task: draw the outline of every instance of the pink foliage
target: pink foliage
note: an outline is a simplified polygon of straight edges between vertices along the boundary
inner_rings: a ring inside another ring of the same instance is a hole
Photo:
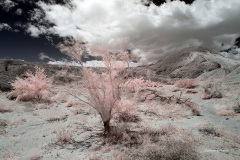
[[[175,86],[179,87],[180,88],[192,88],[196,87],[195,81],[192,79],[187,79],[189,78],[185,79],[182,79],[175,82]]]
[[[138,89],[149,87],[156,87],[161,86],[161,83],[152,81],[150,80],[145,80],[142,78],[136,78],[134,79],[130,79],[124,83],[124,86],[129,90],[132,92],[136,92],[137,88]]]
[[[82,82],[84,91],[81,98],[77,98],[81,101],[95,109],[101,117],[104,125],[104,132],[110,132],[110,121],[113,116],[116,112],[122,112],[126,111],[134,105],[126,101],[122,102],[121,96],[122,86],[126,80],[120,75],[124,69],[126,65],[129,61],[128,53],[126,52],[113,51],[109,51],[106,46],[102,45],[95,45],[90,48],[91,55],[98,56],[102,57],[102,59],[105,65],[104,72],[100,73],[93,69],[82,66]],[[81,64],[83,64],[80,58],[82,54],[85,49],[85,47],[81,40],[74,40],[76,41],[65,42],[59,46],[61,51],[62,51],[67,55],[76,60]],[[116,63],[120,59],[124,63]],[[65,43],[66,47],[63,47]],[[68,47],[70,43],[70,48]]]
[[[117,117],[118,116],[121,114],[134,115],[136,112],[136,102],[132,100],[126,99],[120,99],[122,100],[118,101],[117,106],[118,107],[114,108],[113,113],[113,115]]]
[[[119,55],[112,53],[111,55],[109,52],[102,44],[98,46],[94,46],[92,49],[95,54],[102,57],[106,67],[104,73],[99,73],[95,70],[91,69],[92,68],[83,67],[82,72],[82,79],[84,88],[87,94],[85,94],[86,101],[85,102],[95,109],[96,109],[100,116],[104,124],[105,132],[110,132],[110,121],[114,114],[122,112],[126,112],[130,110],[135,105],[131,104],[130,106],[130,101],[122,100],[121,97],[122,85],[126,81],[123,77],[118,75],[124,70],[124,64],[120,63],[121,64],[117,63],[117,57]],[[127,60],[127,54],[120,54],[123,59]]]
[[[13,90],[7,95],[9,99],[16,98],[17,101],[23,101],[38,100],[42,100],[47,98],[50,92],[49,91],[49,90],[52,86],[48,79],[47,78],[44,72],[44,69],[38,68],[40,67],[35,67],[36,71],[34,75],[30,72],[26,72],[25,76],[28,77],[24,79],[17,77],[15,81],[11,84],[13,88]]]
[[[69,99],[66,103],[66,107],[72,107],[73,106],[73,102],[70,100]]]

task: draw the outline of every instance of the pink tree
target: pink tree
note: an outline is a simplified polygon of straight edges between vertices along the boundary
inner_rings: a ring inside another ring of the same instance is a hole
[[[96,45],[91,48],[92,54],[102,57],[105,67],[104,72],[100,73],[95,70],[90,68],[84,67],[82,61],[77,57],[80,57],[82,46],[80,46],[78,54],[76,53],[68,52],[67,56],[68,55],[77,60],[82,66],[82,76],[83,88],[85,91],[82,97],[76,96],[79,100],[87,104],[96,110],[100,116],[104,126],[104,133],[110,133],[110,122],[113,116],[118,114],[122,111],[124,107],[130,107],[130,105],[123,106],[123,104],[130,104],[128,103],[122,103],[123,99],[121,97],[122,86],[123,86],[125,80],[120,74],[124,69],[126,63],[117,63],[117,59],[127,63],[128,58],[126,53],[112,52],[110,53],[107,48],[103,45]],[[71,46],[76,48],[76,45]],[[128,111],[125,108],[124,111]],[[81,44],[81,42],[76,42]],[[67,46],[67,51],[69,46]],[[65,50],[64,48],[61,49]],[[78,49],[73,49],[76,50]]]

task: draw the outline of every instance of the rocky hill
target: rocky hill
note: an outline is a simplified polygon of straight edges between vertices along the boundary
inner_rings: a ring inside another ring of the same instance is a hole
[[[188,78],[194,78],[201,77],[202,79],[215,78],[221,78],[224,83],[233,85],[240,86],[240,65],[239,61],[233,60],[222,56],[206,48],[202,47],[190,47],[182,50],[173,52],[165,55],[162,55],[159,61],[155,64],[132,68],[127,69],[124,75],[126,77],[143,77],[146,79],[150,79],[155,81],[159,81],[167,83],[173,83],[175,79]],[[28,70],[34,71],[34,66],[40,66],[45,69],[46,74],[50,77],[52,77],[54,83],[61,83],[70,82],[78,79],[79,75],[79,67],[54,65],[50,65],[45,63],[39,63],[27,62],[19,60],[10,60],[2,59],[0,62],[0,90],[7,91],[11,89],[10,82],[14,80],[16,76],[20,76]],[[59,75],[59,71],[64,71],[69,76]]]
[[[4,91],[8,91],[12,88],[11,87],[10,83],[16,79],[16,77],[23,77],[25,72],[30,71],[30,72],[34,72],[35,71],[34,67],[38,66],[42,68],[44,68],[45,72],[49,78],[50,77],[51,77],[54,83],[67,82],[68,82],[72,81],[74,77],[69,77],[61,75],[59,75],[60,70],[61,71],[65,71],[69,73],[73,73],[77,75],[79,72],[79,67],[69,66],[68,67],[57,65],[52,65],[44,63],[28,62],[20,60],[4,59],[0,59],[0,90]]]

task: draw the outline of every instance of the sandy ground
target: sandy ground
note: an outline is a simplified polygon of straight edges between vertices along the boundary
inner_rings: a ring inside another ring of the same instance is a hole
[[[11,101],[6,98],[6,93],[0,93],[0,108],[2,108],[0,115],[0,159],[7,160],[44,159],[42,160],[65,159],[69,160],[88,159],[117,159],[117,155],[126,150],[126,147],[121,144],[106,144],[104,139],[101,135],[103,127],[99,116],[90,108],[80,104],[77,100],[66,94],[59,94],[52,97],[57,102],[50,104],[43,104],[28,102],[21,102]],[[186,93],[187,89],[178,89],[174,86],[170,85],[164,85],[155,89],[165,96],[174,96],[178,97],[182,91],[181,99],[185,99],[189,98],[189,101],[196,103],[200,111],[201,116],[193,116],[190,109],[175,103],[163,104],[158,100],[146,101],[142,102],[138,101],[136,115],[141,119],[137,122],[125,122],[124,125],[126,125],[133,131],[140,131],[146,129],[158,130],[169,124],[180,129],[184,129],[193,136],[196,141],[196,149],[199,154],[199,159],[209,160],[213,159],[216,160],[220,159],[225,160],[236,160],[240,159],[240,114],[236,114],[228,116],[219,115],[221,110],[231,110],[236,100],[236,94],[233,92],[225,92],[223,98],[205,100],[201,99],[202,87],[200,86],[194,89],[198,93]],[[65,91],[70,86],[57,86],[56,91]],[[65,102],[69,100],[73,102],[73,107],[67,107]],[[66,138],[71,137],[65,142],[60,140],[62,134]],[[113,120],[111,125],[118,125],[117,121]]]

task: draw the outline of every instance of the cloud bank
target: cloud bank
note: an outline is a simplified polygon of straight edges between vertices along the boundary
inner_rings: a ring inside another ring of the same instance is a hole
[[[108,43],[116,39],[123,38],[127,38],[140,53],[150,60],[155,60],[161,54],[184,48],[189,46],[200,45],[216,50],[221,50],[226,49],[234,45],[234,40],[240,36],[240,0],[234,0],[229,1],[223,0],[196,0],[191,5],[178,1],[168,1],[159,7],[152,4],[148,7],[144,6],[140,0],[104,0],[104,2],[97,0],[72,0],[69,5],[47,4],[39,1],[38,6],[43,10],[46,15],[45,20],[55,25],[46,27],[38,24],[33,24],[29,25],[28,31],[31,35],[36,36],[40,34],[53,34],[61,36],[59,37],[74,36],[72,37],[82,36],[91,44],[100,42],[104,43]],[[39,12],[36,12],[34,17],[38,17]]]
[[[0,23],[0,31],[3,30],[12,30],[12,29],[8,24],[4,23]]]
[[[0,6],[2,6],[2,8],[6,11],[10,11],[13,7],[17,5],[17,3],[16,3],[11,0],[4,0],[0,2]]]

